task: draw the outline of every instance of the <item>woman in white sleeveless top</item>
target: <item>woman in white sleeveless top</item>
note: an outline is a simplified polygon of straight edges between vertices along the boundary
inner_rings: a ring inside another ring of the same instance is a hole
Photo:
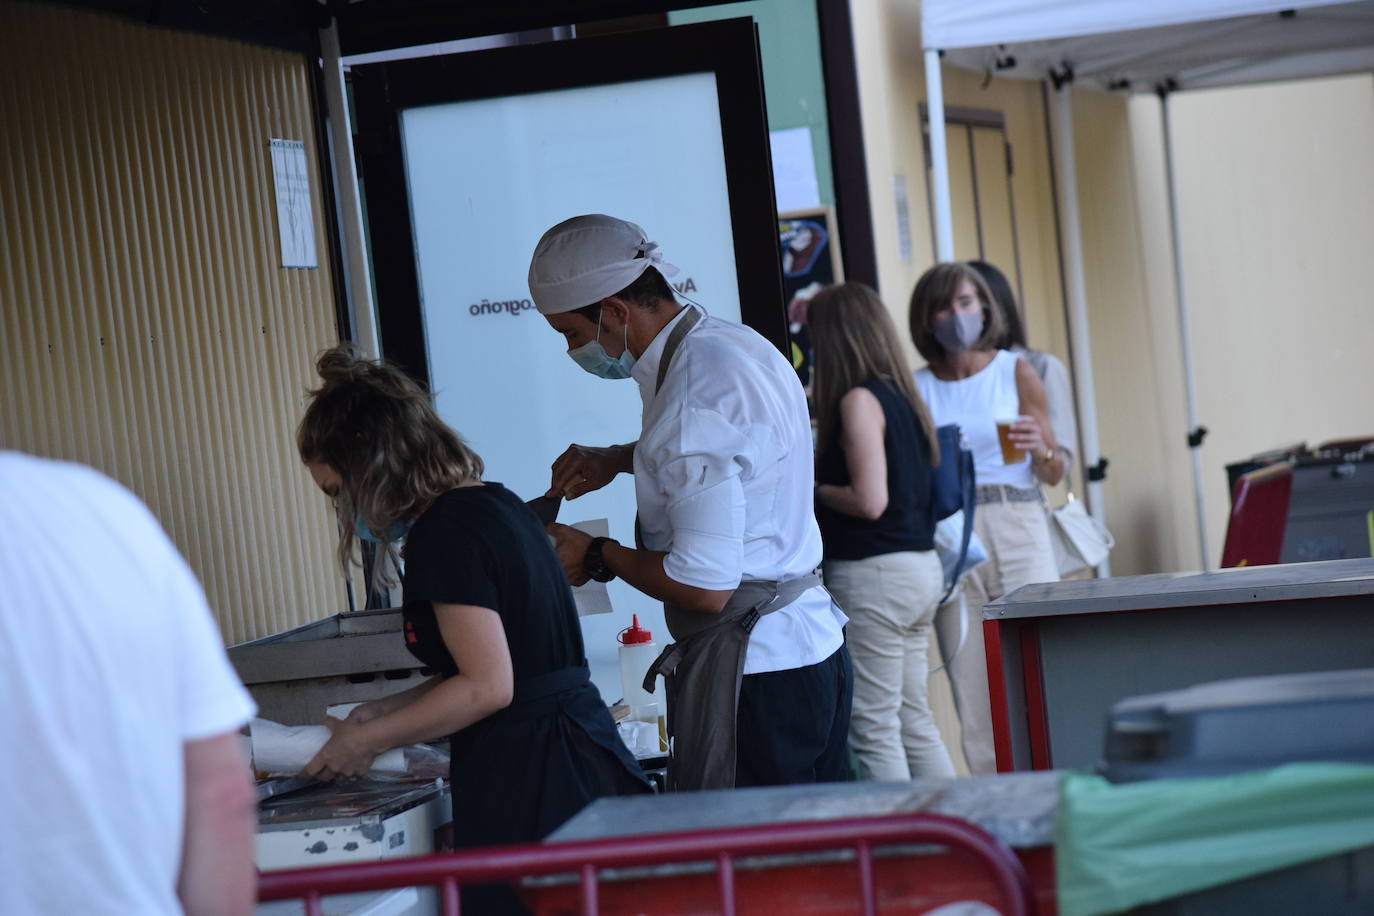
[[[1058,580],[1040,483],[1056,484],[1066,469],[1050,428],[1044,388],[1030,363],[1012,352],[994,348],[1003,331],[1003,321],[980,274],[964,263],[944,263],[924,273],[912,294],[909,317],[912,341],[929,365],[916,373],[917,386],[937,425],[959,424],[973,452],[978,494],[974,525],[990,559],[965,577],[961,588],[968,622],[966,643],[948,665],[961,722],[965,756],[972,773],[995,772],[982,627],[982,607],[1027,584]],[[1019,460],[1005,461],[998,437],[997,421],[1011,421],[1010,443],[1022,451]]]
[[[1066,475],[1070,472],[1077,449],[1078,434],[1073,392],[1069,374],[1063,362],[1055,354],[1030,348],[1019,313],[1015,295],[1007,278],[996,266],[984,261],[975,260],[967,262],[983,279],[1004,322],[1003,334],[995,346],[1013,352],[1030,362],[1045,389],[1050,426],[1056,446],[1063,455]]]

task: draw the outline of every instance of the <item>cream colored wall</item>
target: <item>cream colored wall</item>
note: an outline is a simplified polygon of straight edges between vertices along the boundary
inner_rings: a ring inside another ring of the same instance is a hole
[[[149,27],[69,8],[0,0],[0,446],[90,464],[123,483],[147,503],[204,584],[226,641],[235,642],[272,633],[346,609],[342,580],[333,563],[334,523],[326,500],[315,490],[294,451],[293,437],[316,352],[337,340],[307,66],[301,55]],[[280,268],[268,139],[304,140],[310,167],[315,236],[321,270]]]
[[[1224,466],[1262,450],[1294,442],[1374,435],[1374,357],[1374,75],[1182,93],[1170,101],[1177,165],[1184,269],[1197,388],[1199,422],[1211,431],[1201,453],[1211,563],[1219,561],[1229,506]],[[1151,267],[1150,310],[1161,316],[1173,308],[1173,293],[1165,282],[1170,260],[1157,100],[1133,100],[1130,119],[1142,168],[1139,181],[1145,256]],[[1168,431],[1170,448],[1177,454],[1184,422],[1181,405]],[[1174,366],[1159,366],[1159,378],[1174,405]],[[1191,496],[1184,531],[1193,525]]]
[[[1109,458],[1109,476],[1103,488],[1107,521],[1118,542],[1110,560],[1115,576],[1195,568],[1197,552],[1193,525],[1190,465],[1184,442],[1186,425],[1168,246],[1166,199],[1141,187],[1138,177],[1161,161],[1154,146],[1132,131],[1131,102],[1118,95],[1090,89],[1073,90],[1073,113],[1086,284],[1101,453]]]
[[[1363,76],[1176,94],[1170,101],[1179,194],[1181,235],[1200,424],[1211,430],[1201,455],[1210,566],[1219,563],[1229,509],[1224,465],[1280,444],[1374,433],[1374,412],[1367,406],[1374,370],[1366,349],[1374,339],[1368,252],[1374,251],[1374,77]],[[1119,540],[1112,567],[1117,574],[1195,569],[1200,565],[1192,486],[1165,179],[1160,104],[1152,95],[1121,101],[1102,92],[1075,92],[1075,120],[1102,449],[1113,460],[1107,505],[1109,521]]]

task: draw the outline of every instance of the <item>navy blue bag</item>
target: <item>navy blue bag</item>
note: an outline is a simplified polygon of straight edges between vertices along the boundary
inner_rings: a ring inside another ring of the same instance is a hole
[[[934,517],[938,521],[948,517],[961,508],[966,509],[966,516],[971,517],[974,501],[974,469],[972,452],[964,445],[962,432],[958,424],[947,424],[936,429],[940,458],[940,463],[932,468],[931,499],[934,510]]]
[[[973,531],[973,519],[976,506],[976,484],[973,455],[964,440],[960,427],[956,424],[947,424],[936,429],[940,458],[940,463],[932,468],[931,489],[931,500],[936,521],[947,518],[962,509],[964,522],[959,555],[949,587],[940,603],[948,600],[958,582],[966,560]]]

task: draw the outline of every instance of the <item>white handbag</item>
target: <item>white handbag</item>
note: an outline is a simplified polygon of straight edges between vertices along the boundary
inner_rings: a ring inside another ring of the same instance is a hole
[[[1083,503],[1070,492],[1066,503],[1050,512],[1050,534],[1058,571],[1061,578],[1098,565],[1106,559],[1114,544],[1114,538],[1107,529],[1088,513]]]

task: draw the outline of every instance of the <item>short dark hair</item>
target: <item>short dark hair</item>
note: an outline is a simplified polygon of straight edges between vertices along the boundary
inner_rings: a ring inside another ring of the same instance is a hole
[[[1005,332],[997,343],[997,349],[1028,348],[1027,342],[1016,299],[1007,277],[996,266],[981,260],[972,260],[967,262],[984,280],[1004,320]]]
[[[966,279],[973,285],[982,306],[984,317],[984,327],[981,336],[971,349],[980,350],[996,349],[1004,333],[1004,325],[1001,312],[993,303],[991,294],[981,275],[965,262],[947,262],[938,264],[926,271],[918,281],[911,296],[909,312],[909,328],[912,341],[919,353],[929,363],[942,363],[948,354],[934,336],[934,314],[951,307],[961,282]]]
[[[674,292],[666,279],[655,267],[648,267],[640,276],[626,287],[611,295],[632,302],[648,311],[657,311],[660,301],[675,303]],[[593,322],[598,321],[601,305],[600,301],[571,311]]]

